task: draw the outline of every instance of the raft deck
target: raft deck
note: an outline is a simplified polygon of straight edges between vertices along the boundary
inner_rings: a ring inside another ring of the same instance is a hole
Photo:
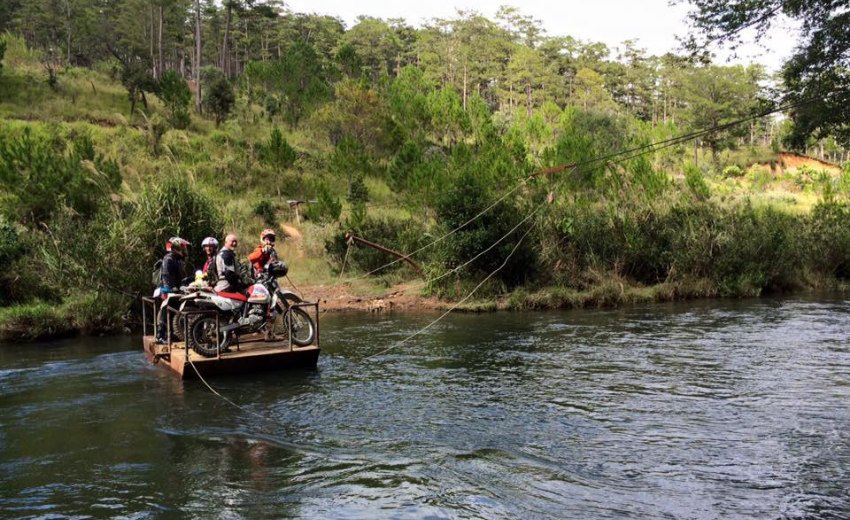
[[[158,302],[150,298],[143,298],[143,344],[146,357],[151,362],[165,366],[182,379],[196,379],[199,373],[204,379],[208,376],[237,374],[294,368],[312,368],[316,367],[320,352],[319,341],[319,315],[317,302],[304,302],[290,307],[312,308],[316,333],[312,345],[302,347],[292,344],[284,333],[282,339],[268,340],[261,334],[241,336],[226,352],[220,352],[216,357],[205,357],[186,347],[185,342],[173,342],[163,345],[156,345],[155,336],[148,334],[156,330],[156,312],[158,308]],[[185,316],[209,314],[213,311],[181,311],[168,308],[168,312]],[[150,318],[152,323],[148,324],[148,307],[151,307]],[[184,336],[189,332],[185,329]]]
[[[195,369],[204,377],[218,375],[226,375],[293,368],[311,368],[316,366],[320,351],[317,345],[303,347],[293,346],[290,350],[289,341],[265,341],[261,335],[241,338],[238,351],[234,346],[230,351],[221,353],[219,357],[204,357],[191,350],[187,350],[184,342],[173,342],[169,345],[157,345],[154,336],[144,336],[144,348],[147,359],[153,363],[162,365],[168,368],[182,379],[198,379]]]

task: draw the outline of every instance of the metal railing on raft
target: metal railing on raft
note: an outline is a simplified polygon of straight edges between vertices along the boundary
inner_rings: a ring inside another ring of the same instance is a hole
[[[283,319],[283,323],[285,324],[289,339],[289,351],[293,352],[293,334],[291,324],[291,316],[294,309],[301,309],[309,307],[313,309],[313,319],[315,330],[315,337],[311,344],[319,345],[319,305],[318,301],[314,302],[305,302],[295,303],[289,306],[285,312]]]
[[[179,319],[183,329],[183,346],[187,361],[189,357],[189,330],[190,318],[196,316],[207,316],[215,318],[215,337],[220,339],[221,333],[220,313],[214,310],[190,309],[184,310],[167,306],[165,311]],[[315,329],[315,336],[310,345],[319,345],[319,302],[297,302],[288,306],[282,318],[288,338],[288,348],[291,353],[294,348],[292,325],[292,315],[295,309],[304,309],[305,313],[310,316],[306,308],[312,308],[313,322]],[[148,297],[142,297],[143,304],[142,311],[143,336],[148,336],[147,307],[151,306],[151,328],[155,335],[158,324],[158,316],[164,302]],[[171,351],[172,325],[173,320],[169,318],[166,322],[167,332],[167,345]],[[218,339],[216,359],[221,359],[222,349],[222,341]],[[236,335],[236,349],[240,350],[238,335]]]

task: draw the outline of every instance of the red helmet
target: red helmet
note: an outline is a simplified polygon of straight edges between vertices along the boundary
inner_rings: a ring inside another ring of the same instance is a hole
[[[265,239],[268,235],[274,238],[276,237],[276,232],[272,229],[268,228],[263,230],[260,234],[261,241]]]
[[[171,251],[185,249],[192,244],[188,241],[179,237],[171,237],[166,244],[166,250]]]

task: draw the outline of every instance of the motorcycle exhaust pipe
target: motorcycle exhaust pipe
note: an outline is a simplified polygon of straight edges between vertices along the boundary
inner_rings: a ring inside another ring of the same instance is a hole
[[[237,323],[233,323],[222,327],[221,326],[219,330],[222,334],[223,333],[229,332],[238,329],[241,325]]]

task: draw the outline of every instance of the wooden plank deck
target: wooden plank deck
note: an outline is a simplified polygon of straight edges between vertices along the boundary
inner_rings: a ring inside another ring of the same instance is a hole
[[[191,350],[188,351],[190,363],[186,358],[187,351],[183,342],[174,342],[170,345],[156,345],[154,336],[143,336],[144,350],[148,360],[166,367],[183,379],[191,379],[198,378],[194,368],[204,377],[216,375],[226,375],[292,368],[308,368],[316,366],[320,350],[318,345],[303,347],[294,346],[290,349],[288,341],[265,342],[260,335],[241,338],[238,351],[233,345],[230,352],[222,353],[221,357],[206,358]]]

